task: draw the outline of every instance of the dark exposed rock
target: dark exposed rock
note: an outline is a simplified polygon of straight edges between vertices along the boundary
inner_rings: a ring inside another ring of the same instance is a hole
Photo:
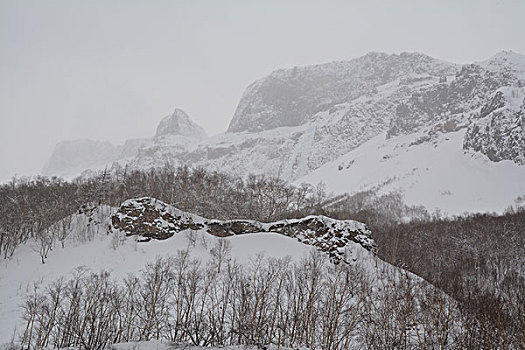
[[[287,236],[296,238],[303,243],[315,246],[328,253],[331,258],[342,259],[344,254],[344,248],[350,242],[354,242],[359,244],[369,251],[375,251],[376,244],[371,237],[370,232],[364,224],[349,220],[336,220],[323,216],[309,216],[302,219],[287,220],[269,224],[268,232],[276,232]]]
[[[196,230],[205,229],[208,233],[218,237],[227,237],[237,235],[264,232],[272,232],[295,238],[303,243],[317,247],[328,254],[333,259],[337,261],[344,259],[344,248],[351,242],[357,243],[370,251],[375,251],[375,245],[370,232],[364,224],[350,220],[337,220],[322,216],[310,216],[300,219],[285,220],[272,223],[263,223],[246,220],[234,220],[228,221],[208,220],[192,216],[153,198],[145,197],[125,201],[112,218],[112,229],[123,232],[128,236],[139,236],[139,242],[146,242],[152,239],[163,240],[171,237],[176,233],[187,229]]]
[[[231,221],[207,221],[206,224],[207,228],[207,232],[215,236],[221,237],[225,237],[235,235],[250,233],[263,232],[265,231],[261,224],[256,222],[240,220],[233,220]]]
[[[506,95],[502,91],[498,91],[490,102],[482,108],[480,113],[482,117],[474,122],[468,127],[463,144],[463,149],[476,151],[485,154],[491,161],[498,162],[504,160],[511,160],[518,164],[525,164],[525,96],[522,90],[514,88],[508,88],[504,90]],[[517,106],[521,100],[521,107]]]
[[[490,99],[490,94],[502,86],[509,86],[517,84],[517,79],[502,72],[489,71],[478,65],[472,64],[463,66],[461,70],[457,73],[455,79],[449,83],[443,83],[432,85],[426,90],[413,93],[408,99],[397,106],[395,116],[391,121],[387,134],[388,137],[412,133],[418,131],[423,127],[446,122],[452,115],[457,115],[458,124],[468,125],[469,121],[465,118],[468,112],[484,106],[478,118],[482,118],[500,105],[501,101],[496,97]]]
[[[164,118],[158,125],[155,137],[160,137],[166,135],[179,135],[186,136],[198,139],[203,139],[208,138],[203,128],[193,122],[190,118],[185,112],[180,109],[175,109],[175,111],[170,115]]]
[[[169,206],[161,201],[148,197],[126,200],[112,217],[112,225],[114,229],[119,230],[129,236],[135,235],[155,239],[166,239],[172,236],[176,233],[187,229],[191,229],[195,230],[203,228],[202,224],[196,223],[189,217],[183,217],[183,215],[174,215],[168,211]]]

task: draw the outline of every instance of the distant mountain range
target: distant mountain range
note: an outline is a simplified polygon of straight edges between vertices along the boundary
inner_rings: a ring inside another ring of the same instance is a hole
[[[408,202],[452,213],[467,211],[502,211],[509,205],[520,204],[525,192],[525,55],[504,51],[485,61],[460,66],[417,53],[388,54],[373,53],[348,61],[277,70],[250,85],[242,96],[227,132],[209,138],[201,127],[192,122],[186,113],[178,109],[161,121],[153,138],[130,140],[120,146],[89,140],[63,142],[57,145],[43,172],[47,175],[56,175],[70,178],[86,172],[125,166],[142,169],[168,164],[207,168],[242,176],[249,174],[263,174],[297,182],[324,182],[328,190],[338,192],[353,192],[370,189],[386,192],[397,191],[404,193]]]

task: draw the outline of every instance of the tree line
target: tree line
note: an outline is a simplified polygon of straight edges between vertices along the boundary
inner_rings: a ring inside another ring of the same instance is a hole
[[[157,198],[182,210],[215,219],[250,219],[267,222],[285,218],[298,218],[319,211],[327,196],[322,187],[316,187],[308,185],[294,186],[276,178],[261,176],[250,176],[243,178],[205,170],[166,166],[166,167],[149,171],[129,170],[121,168],[111,172],[105,171],[86,178],[81,178],[68,182],[56,177],[15,178],[7,184],[0,185],[0,254],[5,258],[12,256],[17,247],[31,239],[37,240],[43,263],[48,252],[58,243],[64,246],[71,224],[71,215],[80,211],[87,212],[98,206],[105,205],[117,207],[126,199],[147,196]]]

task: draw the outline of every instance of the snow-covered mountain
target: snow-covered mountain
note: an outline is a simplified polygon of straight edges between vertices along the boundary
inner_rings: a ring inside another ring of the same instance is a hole
[[[115,146],[109,142],[104,142],[88,140],[68,141],[62,142],[57,145],[43,170],[43,175],[56,175],[68,178],[76,177],[85,171],[109,169],[115,164],[129,164],[130,166],[146,168],[162,165],[171,160],[174,155],[187,152],[200,142],[206,140],[208,136],[202,127],[194,123],[185,112],[180,109],[175,109],[173,113],[162,119],[157,127],[155,137],[149,138],[128,140],[122,145]]]
[[[336,62],[311,66],[277,70],[266,77],[255,82],[249,86],[240,101],[228,131],[230,132],[267,130],[283,126],[295,126],[303,124],[310,117],[319,112],[327,111],[335,105],[352,101],[364,96],[376,94],[379,87],[394,81],[407,80],[414,78],[421,79],[446,76],[455,73],[456,65],[434,59],[428,56],[416,53],[403,53],[399,55],[392,55],[372,52],[362,57],[346,62]]]
[[[161,120],[157,128],[155,138],[164,137],[174,135],[187,137],[191,139],[195,139],[197,141],[201,141],[207,138],[207,135],[203,128],[193,122],[185,112],[180,109],[175,109],[175,111],[170,115]]]
[[[357,166],[344,171],[333,171],[363,149],[370,149],[371,144],[385,144],[381,158],[412,144],[404,156],[403,167],[407,169],[424,169],[422,162],[427,158],[445,162],[453,158],[457,160],[454,169],[464,168],[461,177],[465,179],[484,178],[499,182],[511,178],[516,180],[506,182],[505,200],[493,202],[489,193],[476,197],[482,205],[461,205],[453,209],[443,202],[413,201],[449,212],[473,210],[498,210],[514,203],[513,199],[525,192],[519,180],[525,164],[525,56],[511,52],[500,52],[486,61],[460,66],[417,53],[388,54],[373,53],[348,61],[278,70],[250,85],[241,99],[227,132],[210,138],[180,110],[162,121],[155,137],[119,147],[85,141],[81,144],[63,143],[58,145],[45,170],[46,174],[69,176],[77,175],[84,169],[102,169],[116,163],[136,168],[144,168],[182,164],[244,176],[251,173],[277,176],[289,181],[324,181],[330,190],[355,192],[368,186],[376,186],[397,175],[388,162],[366,162],[361,173],[381,174],[363,182],[355,181]],[[437,185],[436,181],[428,181],[419,189],[421,197],[428,198],[425,193],[444,192],[454,183]],[[414,188],[399,182],[396,186],[381,187],[406,192],[409,199]],[[402,173],[413,184],[418,175],[407,170]],[[471,182],[472,193],[483,193],[484,189],[475,187],[476,181]],[[466,159],[471,159],[473,166],[465,168]],[[450,163],[435,165],[451,169]]]

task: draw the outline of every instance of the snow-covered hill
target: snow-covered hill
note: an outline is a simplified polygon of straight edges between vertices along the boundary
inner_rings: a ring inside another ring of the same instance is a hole
[[[336,344],[335,349],[393,348],[401,341],[410,348],[433,348],[439,343],[444,348],[454,348],[470,340],[460,309],[454,300],[417,276],[378,259],[368,230],[364,224],[349,220],[342,221],[320,216],[266,223],[244,220],[221,221],[207,219],[182,211],[152,198],[144,197],[124,201],[119,208],[87,205],[73,215],[66,240],[53,246],[44,260],[37,240],[30,240],[18,247],[13,256],[0,261],[0,348],[7,349],[9,341],[30,348],[61,346],[68,347],[108,346],[114,342],[132,342],[113,345],[114,349],[158,349],[193,348],[190,344],[204,346],[246,344],[264,347],[268,344],[290,347],[323,348],[327,344]],[[225,347],[242,350],[247,347]]]
[[[461,66],[445,62],[417,53],[404,53],[397,55],[374,53],[349,61],[278,70],[250,85],[241,99],[227,132],[210,138],[181,111],[177,110],[160,123],[155,137],[119,147],[98,143],[62,144],[57,147],[45,170],[45,174],[71,177],[86,169],[99,170],[116,165],[142,169],[170,164],[204,168],[244,176],[248,174],[262,174],[279,177],[288,181],[324,181],[329,189],[356,192],[365,185],[344,176],[353,176],[348,172],[331,172],[330,162],[342,163],[338,159],[350,159],[370,142],[387,141],[388,153],[406,146],[406,137],[417,143],[419,155],[405,161],[407,168],[427,169],[424,160],[434,158],[438,161],[457,159],[456,169],[468,167],[465,159],[479,159],[474,167],[448,182],[460,183],[470,179],[468,188],[473,199],[456,201],[429,200],[427,193],[449,193],[447,185],[434,181],[418,182],[416,172],[405,171],[395,176],[403,176],[408,184],[398,182],[396,188],[406,193],[407,200],[451,213],[473,210],[499,210],[514,203],[514,198],[525,193],[517,174],[522,174],[525,161],[525,56],[511,52],[501,52],[483,62]],[[373,161],[362,165],[372,167],[361,171],[375,175],[365,181],[368,186],[380,185],[397,171],[387,162],[378,167]],[[505,196],[499,192],[493,197],[477,186],[490,181],[505,181]],[[415,200],[415,182],[421,183],[418,196],[426,200]],[[485,182],[473,180],[494,172],[497,168],[498,175],[490,175]],[[454,156],[465,151],[469,154],[462,157]],[[504,165],[509,161],[516,165]]]
[[[296,263],[318,249],[327,253],[327,257],[336,251],[335,257],[343,256],[366,266],[370,266],[376,257],[370,251],[375,245],[365,225],[354,221],[339,221],[321,217],[310,217],[303,219],[264,224],[251,221],[239,221],[225,222],[206,219],[182,211],[151,198],[142,198],[125,201],[119,209],[103,206],[73,215],[68,239],[63,248],[58,245],[51,250],[42,265],[38,242],[32,241],[20,247],[11,259],[0,259],[0,343],[9,342],[16,333],[15,340],[24,332],[21,321],[23,296],[38,285],[42,288],[58,278],[69,278],[76,272],[97,272],[101,270],[109,271],[117,279],[123,278],[129,273],[137,273],[156,257],[175,255],[180,251],[188,250],[191,256],[205,262],[210,259],[221,237],[227,237],[230,249],[229,255],[243,265],[247,265],[259,255],[275,258],[289,257]]]

